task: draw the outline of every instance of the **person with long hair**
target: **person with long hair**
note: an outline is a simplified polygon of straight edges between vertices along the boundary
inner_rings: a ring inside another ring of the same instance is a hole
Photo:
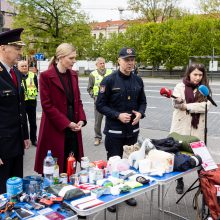
[[[51,60],[48,70],[40,74],[39,85],[40,83],[40,96],[42,108],[43,110],[39,133],[36,156],[35,163],[35,171],[42,174],[43,170],[43,162],[48,150],[52,150],[52,156],[58,158],[58,164],[61,172],[66,172],[66,159],[72,151],[79,162],[84,155],[81,131],[82,127],[86,125],[86,118],[82,103],[80,96],[77,73],[71,69],[76,61],[76,51],[74,47],[67,43],[62,43],[57,47],[55,56]]]
[[[204,64],[192,63],[186,71],[183,81],[177,84],[174,89],[173,94],[177,98],[173,100],[174,111],[173,113],[172,122],[171,126],[170,133],[175,132],[182,135],[189,135],[194,136],[198,138],[203,141],[204,140],[205,118],[205,107],[207,101],[207,109],[209,109],[211,104],[206,97],[201,94],[198,89],[199,85],[203,85],[207,86],[211,95],[211,91]],[[178,194],[182,194],[184,189],[184,185],[183,178],[177,179],[177,184],[176,191]]]

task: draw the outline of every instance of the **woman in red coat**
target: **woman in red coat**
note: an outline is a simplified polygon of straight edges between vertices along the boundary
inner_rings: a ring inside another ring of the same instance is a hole
[[[48,150],[52,150],[52,156],[58,158],[58,163],[60,168],[60,172],[66,172],[66,161],[70,152],[74,152],[76,158],[79,162],[83,154],[83,146],[82,141],[81,128],[86,125],[86,118],[81,99],[78,83],[78,78],[77,73],[71,69],[76,60],[76,53],[75,49],[71,44],[63,43],[56,48],[56,56],[51,60],[51,64],[48,70],[40,74],[40,95],[43,112],[40,126],[36,156],[35,163],[35,171],[41,174],[43,173],[43,162]]]

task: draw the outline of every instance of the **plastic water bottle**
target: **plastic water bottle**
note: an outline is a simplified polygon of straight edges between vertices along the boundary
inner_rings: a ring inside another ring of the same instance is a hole
[[[57,162],[58,158],[54,158],[55,163],[54,170],[54,175],[53,176],[54,180],[54,184],[59,184],[59,166]]]
[[[51,150],[48,150],[47,155],[44,160],[43,167],[43,171],[44,177],[46,180],[47,181],[51,184],[53,184],[54,179],[53,179],[55,164],[54,158],[52,157]]]

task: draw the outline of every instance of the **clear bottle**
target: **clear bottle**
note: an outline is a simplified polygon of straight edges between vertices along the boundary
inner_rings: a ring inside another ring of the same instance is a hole
[[[81,160],[81,170],[86,170],[88,173],[89,169],[89,165],[90,161],[88,157],[82,157]]]
[[[44,160],[43,165],[43,170],[44,178],[47,179],[45,180],[49,182],[49,184],[53,184],[54,178],[53,179],[55,164],[54,158],[52,157],[51,150],[48,150],[47,155]]]
[[[57,162],[57,158],[54,158],[55,164],[53,177],[54,181],[54,184],[58,184],[59,182],[59,166]]]

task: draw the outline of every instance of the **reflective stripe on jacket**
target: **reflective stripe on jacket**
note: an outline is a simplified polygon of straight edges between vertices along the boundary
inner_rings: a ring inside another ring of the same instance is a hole
[[[22,81],[25,91],[25,101],[28,100],[35,100],[38,93],[37,92],[37,88],[34,82],[34,80],[35,74],[32,72],[28,72],[28,76],[27,78]],[[25,80],[25,82],[23,81]]]

